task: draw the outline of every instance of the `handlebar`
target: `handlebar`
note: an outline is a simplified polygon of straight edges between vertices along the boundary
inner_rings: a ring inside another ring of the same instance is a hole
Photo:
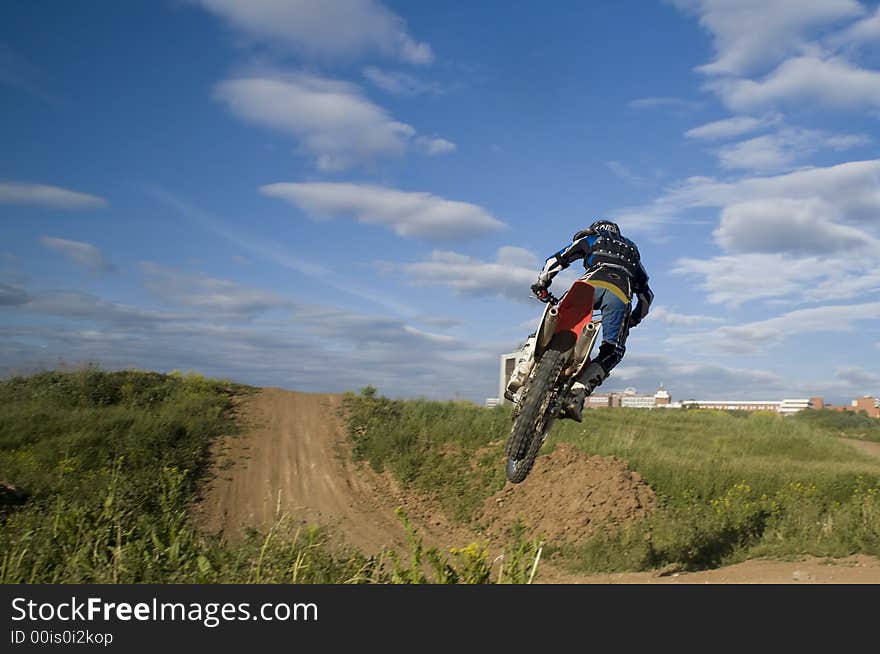
[[[548,303],[555,306],[559,303],[560,299],[558,298],[548,291],[547,290],[547,294],[543,298],[536,295],[534,297],[540,301],[544,303]]]

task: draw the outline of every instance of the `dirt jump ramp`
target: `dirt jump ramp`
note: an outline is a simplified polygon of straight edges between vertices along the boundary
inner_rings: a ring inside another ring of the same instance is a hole
[[[222,437],[214,446],[214,473],[203,492],[203,497],[196,511],[200,523],[207,529],[235,540],[247,525],[264,531],[283,516],[306,525],[321,525],[340,535],[345,542],[369,554],[405,543],[406,537],[402,524],[394,514],[394,507],[380,500],[376,488],[382,482],[368,467],[355,464],[351,458],[343,423],[339,415],[341,397],[337,395],[302,393],[273,388],[266,388],[245,400],[241,408],[246,430],[242,435]]]

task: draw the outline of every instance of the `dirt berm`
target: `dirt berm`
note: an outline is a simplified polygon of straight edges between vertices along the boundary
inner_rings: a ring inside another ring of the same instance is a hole
[[[538,460],[528,479],[520,485],[508,484],[479,509],[475,529],[446,520],[434,501],[404,491],[389,474],[376,474],[369,466],[353,463],[341,411],[340,395],[312,394],[267,388],[242,400],[238,410],[247,427],[242,435],[220,438],[213,446],[213,474],[202,490],[202,499],[193,510],[198,521],[205,529],[236,539],[245,525],[265,530],[284,514],[303,525],[323,525],[339,540],[370,554],[385,548],[406,549],[406,532],[393,511],[402,506],[428,544],[444,548],[457,547],[488,538],[493,549],[501,545],[516,519],[524,519],[530,532],[551,541],[579,541],[601,524],[618,524],[648,515],[654,504],[654,493],[642,478],[619,459],[588,455],[564,443]],[[602,583],[728,581],[724,576],[702,579],[699,574],[662,579],[655,573],[576,578],[542,565],[536,581],[571,583],[598,581]],[[773,578],[794,581],[824,581],[821,571],[803,572],[807,563],[773,563],[778,566],[791,566],[791,572],[774,568]],[[859,560],[856,567],[842,566],[837,571],[858,570],[857,580],[880,584],[880,563],[874,558]],[[750,578],[748,571],[733,576],[737,583],[762,580]],[[755,568],[760,576],[769,574],[766,566]]]

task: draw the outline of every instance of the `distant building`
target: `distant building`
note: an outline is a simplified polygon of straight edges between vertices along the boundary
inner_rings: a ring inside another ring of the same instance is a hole
[[[784,415],[789,415],[808,408],[813,408],[811,399],[805,399],[784,399],[778,408],[778,412]]]
[[[662,382],[654,396],[655,400],[655,405],[658,406],[668,405],[671,404],[671,396],[665,388]]]
[[[876,418],[880,417],[880,400],[876,399],[871,396],[864,396],[854,400],[852,402],[853,409],[858,412],[863,410],[868,416]]]
[[[690,408],[700,408],[720,410],[778,411],[779,407],[783,402],[776,401],[736,400],[685,400],[681,402],[682,406]]]
[[[500,366],[499,389],[498,398],[500,403],[510,403],[504,397],[504,393],[506,389],[507,383],[511,376],[518,360],[520,352],[514,352],[512,353],[502,354],[500,358]]]
[[[794,398],[778,400],[685,400],[673,403],[671,395],[661,383],[654,394],[639,394],[635,388],[629,387],[621,391],[615,391],[596,393],[587,398],[584,408],[639,408],[643,409],[666,408],[701,408],[722,410],[770,411],[786,415],[791,415],[805,409],[865,412],[868,416],[880,418],[880,399],[868,395],[852,400],[851,406],[833,406],[825,402],[822,397]],[[506,386],[521,353],[517,351],[500,355],[499,393],[497,398],[486,398],[486,407],[507,403],[504,397]]]
[[[497,406],[503,402],[498,398],[486,398],[485,403],[485,407],[490,408]]]
[[[658,407],[671,406],[671,397],[662,384],[654,395],[639,394],[635,388],[629,387],[621,392],[615,392],[595,394],[587,398],[586,408],[628,408],[651,409]]]

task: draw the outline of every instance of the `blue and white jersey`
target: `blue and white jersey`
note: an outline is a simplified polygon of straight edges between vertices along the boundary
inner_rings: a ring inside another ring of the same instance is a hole
[[[609,288],[625,302],[630,303],[634,295],[638,298],[638,304],[633,312],[632,319],[636,325],[647,314],[653,298],[653,293],[648,284],[648,275],[641,261],[639,250],[631,240],[604,230],[585,234],[546,259],[544,267],[539,277],[548,285],[554,276],[580,258],[586,270],[584,278],[594,285]]]

